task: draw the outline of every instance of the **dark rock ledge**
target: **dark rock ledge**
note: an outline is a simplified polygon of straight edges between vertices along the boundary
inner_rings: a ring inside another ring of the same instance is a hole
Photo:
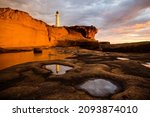
[[[115,53],[105,53],[97,51],[93,51],[89,50],[80,50],[80,53],[77,55],[61,61],[50,61],[32,62],[18,65],[10,67],[6,69],[0,71],[0,99],[150,99],[150,69],[145,67],[141,65],[143,59],[148,56],[148,53],[143,55],[144,56],[139,55],[135,55]],[[95,97],[90,95],[86,92],[77,88],[79,85],[90,79],[94,79],[96,78],[100,78],[108,80],[112,82],[118,86],[120,90],[111,95],[104,97]],[[65,65],[71,66],[74,68],[71,70],[66,72],[66,74],[60,75],[55,75],[50,71],[46,70],[42,65],[53,64],[55,63]],[[118,56],[124,56],[136,59],[136,60],[123,61],[115,59]]]

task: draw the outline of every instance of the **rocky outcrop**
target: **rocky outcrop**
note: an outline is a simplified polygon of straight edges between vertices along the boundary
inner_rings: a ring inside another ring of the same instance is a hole
[[[84,38],[93,39],[94,39],[94,37],[98,30],[93,26],[70,26],[72,27],[67,27],[65,28],[69,31],[67,32],[76,32],[81,34]]]
[[[97,41],[95,41],[94,37],[97,32],[97,29],[93,26],[77,26],[65,27],[67,26],[61,27],[47,26],[49,35],[49,39],[51,44],[51,46],[62,46],[60,47],[65,46],[65,47],[68,46],[78,46],[91,49],[98,48],[98,46],[99,46]]]
[[[94,39],[95,34],[97,33],[97,29],[93,26],[73,26],[69,27],[63,26],[65,27],[60,27],[50,26],[42,21],[34,19],[27,13],[22,11],[14,10],[13,10],[9,8],[0,8],[0,46],[1,48],[28,47],[47,46],[56,46],[61,44],[59,44],[60,40],[62,42],[68,43],[71,41],[79,41],[86,42],[90,40],[96,41]],[[69,45],[71,44],[67,44],[65,45]]]
[[[140,53],[146,52],[150,52],[150,42],[146,41],[148,42],[138,42],[132,43],[118,44],[112,44],[106,43],[102,45],[100,42],[100,47],[101,47],[103,51],[116,52],[131,52],[129,53],[134,52],[142,52]]]

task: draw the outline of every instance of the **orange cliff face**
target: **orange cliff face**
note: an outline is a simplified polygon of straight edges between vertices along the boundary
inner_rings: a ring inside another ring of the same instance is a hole
[[[48,45],[49,43],[47,28],[45,24],[41,21],[36,20],[34,19],[28,14],[27,13],[16,10],[13,10],[9,8],[0,8],[0,47],[5,47],[3,48],[12,47],[22,47],[39,46]]]
[[[44,46],[57,46],[60,40],[62,41],[71,40],[77,41],[80,40],[85,41],[88,39],[94,40],[94,37],[97,32],[97,29],[93,26],[82,26],[62,27],[58,27],[50,26],[43,22],[39,20],[34,19],[27,13],[22,11],[14,10],[13,10],[9,8],[0,8],[0,47],[3,48],[21,47],[25,47]]]

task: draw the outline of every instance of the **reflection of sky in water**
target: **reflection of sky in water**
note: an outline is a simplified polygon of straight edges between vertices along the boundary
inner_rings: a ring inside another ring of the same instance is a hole
[[[64,54],[60,52],[60,50],[53,48],[49,49],[44,49],[42,53],[40,54],[35,54],[31,51],[27,52],[9,53],[0,54],[0,69],[3,69],[14,65],[23,63],[28,62],[36,61],[47,60],[62,60],[66,58],[67,57],[72,56],[69,54]]]
[[[94,96],[101,96],[102,97],[107,96],[114,93],[118,88],[117,87],[117,86],[106,80],[102,79],[93,79],[95,80],[90,80],[79,86],[79,88],[84,90],[88,92],[90,94]]]
[[[148,63],[141,64],[144,66],[150,68],[150,62],[146,62]]]
[[[116,58],[119,60],[129,60],[129,58],[119,57]]]
[[[68,66],[62,65],[54,64],[52,65],[45,65],[45,68],[52,71],[54,73],[52,74],[61,75],[67,73],[65,72],[72,69],[73,68]]]

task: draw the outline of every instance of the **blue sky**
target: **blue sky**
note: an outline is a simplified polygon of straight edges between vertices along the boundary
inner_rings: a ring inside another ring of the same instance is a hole
[[[42,20],[47,23],[51,25],[55,24],[55,15],[56,10],[59,10],[61,14],[61,25],[65,25],[69,26],[74,25],[92,25],[96,26],[99,30],[98,34],[96,35],[96,39],[100,41],[109,41],[112,43],[136,42],[139,41],[150,41],[150,0],[0,0],[0,6],[1,8],[8,7],[15,9],[23,10],[23,11],[27,12],[33,17]]]

